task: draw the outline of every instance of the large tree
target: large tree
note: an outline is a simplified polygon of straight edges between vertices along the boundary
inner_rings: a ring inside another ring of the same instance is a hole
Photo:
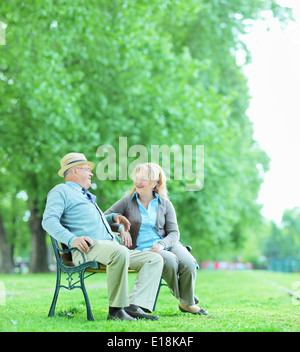
[[[233,242],[240,243],[246,226],[259,218],[259,207],[256,203],[258,190],[262,180],[260,170],[267,169],[267,157],[253,139],[252,127],[245,112],[248,106],[247,82],[235,60],[235,52],[241,45],[237,35],[245,29],[244,19],[256,18],[261,11],[270,9],[281,15],[274,1],[208,0],[171,1],[163,0],[91,0],[87,1],[43,0],[31,2],[14,0],[0,4],[0,21],[6,23],[6,45],[1,47],[0,68],[1,149],[5,158],[10,162],[11,170],[18,178],[19,187],[27,192],[31,217],[29,223],[32,234],[31,271],[47,270],[45,235],[40,224],[47,194],[50,188],[62,180],[57,176],[60,157],[71,151],[83,152],[96,162],[102,159],[95,153],[101,144],[111,144],[118,152],[120,136],[127,137],[128,148],[141,143],[150,153],[152,145],[178,145],[183,149],[185,145],[205,145],[204,187],[201,191],[186,192],[186,180],[174,180],[174,170],[171,171],[169,186],[171,198],[176,208],[183,239],[196,245],[194,255],[200,259],[207,255],[209,248],[215,253]],[[101,207],[105,209],[118,199],[129,185],[129,181],[119,179],[119,158],[117,154],[117,180],[100,182],[96,190]],[[194,152],[193,166],[197,160]]]

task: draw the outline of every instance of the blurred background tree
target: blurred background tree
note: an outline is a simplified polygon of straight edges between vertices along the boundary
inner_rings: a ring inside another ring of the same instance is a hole
[[[247,19],[257,19],[263,11],[269,10],[283,22],[290,16],[289,11],[277,5],[275,0],[187,0],[109,0],[39,0],[32,2],[13,0],[0,3],[0,20],[6,24],[6,45],[1,46],[0,65],[0,151],[2,162],[1,169],[0,263],[3,270],[9,252],[11,264],[13,256],[30,252],[30,268],[32,272],[47,271],[47,238],[41,226],[41,219],[48,191],[56,184],[64,181],[57,176],[61,157],[71,151],[82,152],[97,164],[101,160],[96,155],[97,148],[107,143],[119,151],[119,137],[127,137],[128,148],[139,143],[146,147],[150,156],[151,145],[194,145],[204,145],[205,153],[204,188],[197,192],[186,192],[185,187],[186,180],[174,180],[172,167],[168,187],[171,200],[176,208],[182,241],[193,245],[193,254],[198,260],[224,258],[240,251],[262,226],[261,207],[257,202],[258,192],[270,160],[253,138],[253,128],[246,113],[249,101],[247,82],[242,70],[236,63],[236,51],[243,47],[250,61],[248,50],[239,39],[239,34],[244,33]],[[94,192],[97,196],[100,207],[104,210],[121,197],[131,185],[131,180],[119,180],[119,157],[117,152],[117,180],[100,181],[94,176]]]
[[[257,268],[266,268],[269,262],[273,261],[278,262],[281,267],[285,265],[294,258],[298,264],[297,265],[297,271],[300,263],[300,239],[299,235],[300,231],[300,207],[295,207],[295,208],[287,210],[283,213],[281,224],[276,224],[275,222],[265,219],[262,221],[258,232],[249,237],[246,242],[242,254],[243,258],[253,263]]]

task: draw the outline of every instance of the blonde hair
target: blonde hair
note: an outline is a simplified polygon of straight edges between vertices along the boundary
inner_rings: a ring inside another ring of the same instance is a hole
[[[161,198],[168,199],[166,183],[167,182],[167,178],[163,170],[158,164],[152,163],[143,163],[145,164],[140,164],[135,167],[132,174],[133,178],[134,178],[137,173],[141,171],[145,171],[148,176],[149,180],[153,181],[157,181],[157,185],[155,186],[154,190]],[[127,194],[131,195],[136,191],[136,187],[134,186]]]

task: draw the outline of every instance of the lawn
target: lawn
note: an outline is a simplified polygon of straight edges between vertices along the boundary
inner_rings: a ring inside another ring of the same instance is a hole
[[[159,321],[148,321],[140,320],[135,322],[117,321],[106,321],[108,306],[105,274],[97,274],[87,280],[87,287],[95,320],[94,322],[87,321],[84,300],[80,290],[67,291],[63,289],[60,293],[54,318],[47,317],[53,295],[56,279],[55,274],[0,275],[0,327],[0,331],[14,332],[12,331],[25,332],[37,331],[52,332],[57,331],[84,332],[183,332],[300,332],[300,300],[296,301],[291,298],[281,286],[291,289],[293,284],[299,282],[296,291],[300,291],[300,273],[287,274],[264,271],[200,271],[197,278],[196,293],[200,299],[201,305],[208,310],[209,316],[196,316],[179,311],[177,301],[171,294],[167,287],[162,287],[155,313],[160,316]],[[130,282],[133,282],[135,274],[130,274]]]

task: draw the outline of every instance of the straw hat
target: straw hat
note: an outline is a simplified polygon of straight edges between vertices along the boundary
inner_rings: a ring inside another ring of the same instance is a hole
[[[62,158],[60,164],[61,164],[61,168],[58,173],[58,174],[60,177],[64,177],[64,172],[70,168],[81,164],[88,164],[88,165],[91,170],[94,169],[95,165],[95,164],[87,160],[84,154],[80,153],[75,153],[71,152],[73,153],[69,153]]]

